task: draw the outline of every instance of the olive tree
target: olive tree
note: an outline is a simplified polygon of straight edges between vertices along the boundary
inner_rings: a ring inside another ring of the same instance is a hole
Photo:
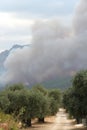
[[[78,72],[77,72],[75,76],[73,77],[72,84],[73,87],[69,89],[66,92],[63,97],[63,102],[66,108],[69,112],[70,114],[74,116],[77,120],[77,124],[78,123],[83,119],[81,118],[86,118],[87,116],[87,97],[86,99],[87,91],[87,70],[83,70]]]
[[[49,91],[48,95],[50,99],[50,111],[51,115],[55,115],[58,111],[60,105],[61,95],[60,91],[57,89],[53,89]]]

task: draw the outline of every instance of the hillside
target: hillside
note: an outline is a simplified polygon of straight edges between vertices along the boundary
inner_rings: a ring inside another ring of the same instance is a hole
[[[73,78],[69,77],[58,77],[52,80],[45,81],[41,84],[47,88],[54,88],[65,89],[71,86],[71,79]]]
[[[4,64],[8,56],[17,49],[22,49],[22,48],[30,45],[22,45],[14,44],[16,45],[12,46],[13,47],[8,50],[6,50],[0,53],[0,74],[3,74],[4,70],[5,72]]]

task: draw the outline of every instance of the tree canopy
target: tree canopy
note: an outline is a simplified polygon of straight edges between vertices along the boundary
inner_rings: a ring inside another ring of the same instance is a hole
[[[74,116],[77,120],[77,122],[81,122],[79,121],[83,118],[86,118],[87,112],[87,97],[86,99],[87,93],[87,70],[84,70],[77,72],[72,81],[72,86],[74,87],[69,88],[64,94],[63,99],[63,103],[65,107],[69,112],[70,114]]]
[[[40,122],[44,122],[44,118],[47,116],[53,115],[57,113],[59,106],[60,94],[59,90],[54,90],[50,91],[50,92],[41,85],[37,85],[32,88],[33,89],[28,89],[24,86],[21,84],[15,84],[10,86],[4,90],[0,92],[0,108],[4,113],[13,115],[14,116],[16,120],[20,120],[23,124],[27,126],[31,126],[31,119],[36,118],[38,118],[39,123]]]

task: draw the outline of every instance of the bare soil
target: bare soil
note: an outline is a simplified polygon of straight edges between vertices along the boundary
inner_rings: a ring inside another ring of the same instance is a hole
[[[32,127],[25,129],[20,129],[23,130],[87,130],[87,128],[83,128],[85,127],[81,125],[75,125],[75,120],[72,120],[68,119],[68,115],[65,111],[64,109],[60,109],[56,116],[54,117],[46,118],[45,121],[47,121],[43,124],[33,123]]]

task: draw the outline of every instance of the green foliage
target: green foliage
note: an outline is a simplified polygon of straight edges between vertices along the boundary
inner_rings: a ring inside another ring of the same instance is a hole
[[[1,92],[0,93],[0,109],[4,111],[5,112],[6,112],[9,106],[10,102],[7,95],[7,92],[3,92],[5,91]]]
[[[53,90],[49,91],[43,87],[44,86],[38,85],[34,86],[31,90],[29,90],[22,85],[21,84],[17,84],[9,87],[3,91],[0,92],[0,108],[4,113],[12,115],[15,119],[16,121],[20,120],[24,125],[25,126],[31,126],[31,119],[33,118],[37,118],[41,120],[45,118],[45,117],[49,115],[53,115],[57,113],[59,107],[60,99],[60,91],[58,90]]]
[[[6,90],[16,91],[17,90],[21,90],[25,88],[23,84],[14,84],[10,86],[7,86]]]
[[[49,91],[49,97],[52,97],[58,104],[60,102],[61,94],[59,90],[60,89],[53,89]]]
[[[35,85],[32,89],[32,90],[36,92],[40,92],[44,94],[42,95],[47,95],[48,92],[46,88],[45,88],[40,84]]]
[[[79,72],[74,76],[73,81],[73,87],[67,90],[64,95],[63,98],[63,103],[65,107],[69,112],[70,114],[74,116],[77,120],[78,122],[80,118],[81,119],[86,117],[85,116],[87,115],[87,97],[86,99],[87,93],[87,70],[84,70]]]
[[[54,115],[58,112],[59,104],[56,102],[57,101],[52,98],[50,98],[50,115]]]
[[[53,89],[49,91],[48,95],[50,99],[50,107],[51,115],[55,115],[58,111],[61,98],[61,94],[59,90],[57,89]]]
[[[22,120],[26,122],[26,120],[28,120],[29,118],[29,120],[36,117],[39,118],[43,118],[48,115],[49,107],[49,103],[47,97],[45,97],[42,93],[38,91],[37,93],[33,91],[31,91],[28,98],[27,105],[25,108],[25,110],[21,116],[21,119],[24,119]]]

